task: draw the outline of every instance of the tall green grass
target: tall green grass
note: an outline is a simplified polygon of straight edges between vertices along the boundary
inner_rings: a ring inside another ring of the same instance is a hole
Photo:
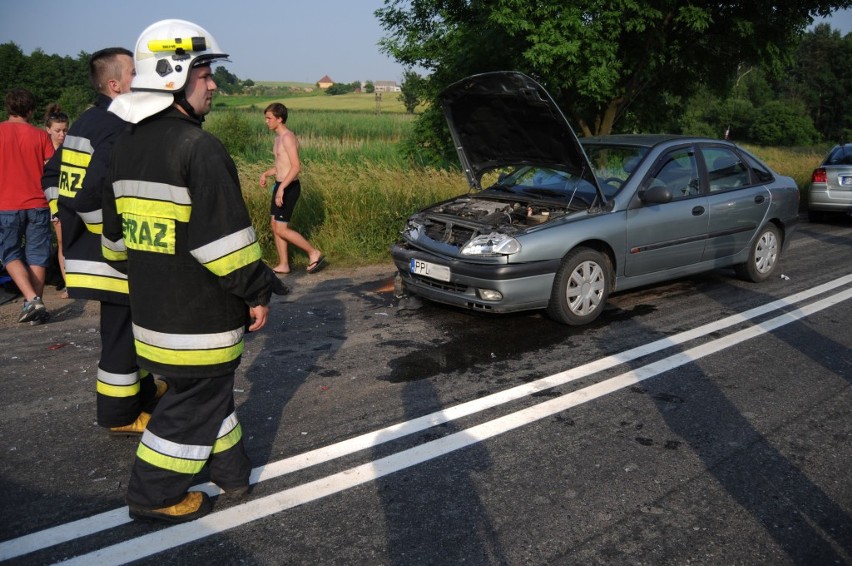
[[[290,226],[305,236],[335,264],[345,266],[374,263],[389,260],[388,251],[411,213],[431,203],[465,192],[468,184],[461,173],[425,168],[402,168],[377,162],[348,163],[333,162],[305,163],[300,176],[302,191]],[[261,172],[267,168],[267,164],[245,162],[241,159],[237,162],[245,199],[267,261],[273,263],[277,260],[270,227],[270,213],[271,187],[261,188],[258,183]],[[307,264],[306,255],[290,246],[291,263],[298,266]]]
[[[341,162],[351,163],[376,162],[405,167],[408,163],[399,149],[399,143],[410,130],[414,119],[412,115],[383,113],[375,114],[348,111],[290,110],[287,125],[298,137],[300,144],[300,159],[305,162]],[[221,139],[230,153],[248,162],[273,161],[272,147],[274,136],[267,128],[263,119],[263,109],[250,108],[246,109],[230,109],[212,113],[206,123],[206,129]]]
[[[820,163],[827,153],[831,146],[829,145],[809,147],[781,148],[743,145],[750,151],[774,170],[780,174],[792,177],[796,182],[803,196],[809,186],[812,172]]]

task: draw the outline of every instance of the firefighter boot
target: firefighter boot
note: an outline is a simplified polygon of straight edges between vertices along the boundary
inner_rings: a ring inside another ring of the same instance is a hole
[[[131,518],[146,521],[160,521],[175,524],[187,522],[200,518],[208,514],[212,509],[212,502],[206,493],[197,491],[188,492],[182,501],[172,506],[158,509],[150,509],[129,505],[129,514]]]
[[[134,422],[124,426],[112,427],[108,430],[111,436],[139,436],[144,432],[151,417],[150,413],[145,412],[141,412]]]

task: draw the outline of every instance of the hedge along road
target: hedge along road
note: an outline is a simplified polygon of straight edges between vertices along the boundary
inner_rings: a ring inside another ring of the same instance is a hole
[[[344,461],[338,469],[321,473],[307,481],[301,481],[212,514],[201,521],[151,532],[107,536],[112,545],[93,544],[92,537],[78,541],[78,537],[116,528],[129,521],[124,507],[90,515],[46,529],[39,529],[0,543],[0,558],[7,559],[35,552],[52,560],[73,554],[80,563],[120,563],[137,559],[224,532],[268,516],[379,479],[394,472],[420,465],[459,449],[472,449],[476,444],[564,412],[678,368],[756,340],[787,325],[800,323],[801,319],[842,304],[852,296],[852,276],[844,275],[774,300],[766,301],[728,316],[714,317],[706,323],[572,366],[568,369],[454,404],[442,404],[441,409],[358,434],[345,435],[345,440],[327,443],[282,459],[269,459],[266,464],[254,470],[252,480],[262,485],[337,459]],[[358,315],[369,322],[394,314],[380,292],[381,278],[348,287],[364,293],[368,300],[349,320],[354,323]],[[387,454],[375,459],[364,451],[377,452],[377,447],[450,424],[457,423],[457,431],[413,446],[389,449]],[[302,320],[311,318],[320,309],[296,290],[295,302],[306,300]],[[643,299],[632,293],[615,301],[627,310],[642,310],[629,302]],[[652,290],[659,297],[677,295],[682,288],[677,285]],[[564,394],[551,394],[556,389],[580,381],[594,381]],[[310,372],[334,377],[328,368],[319,368],[315,358]],[[310,323],[295,327],[293,319],[286,323],[290,331],[302,332]],[[217,495],[216,487],[204,483],[198,488]],[[50,547],[70,541],[57,554],[50,553]],[[340,290],[331,278],[318,284]],[[434,308],[429,316],[442,317],[447,312]],[[461,315],[467,323],[487,320]],[[348,465],[351,458],[361,458],[362,464]],[[335,317],[329,309],[323,319],[327,322]],[[407,315],[410,324],[418,313]],[[550,396],[546,402],[538,402],[542,396]],[[532,323],[546,324],[539,318]],[[521,400],[523,408],[514,407]],[[332,350],[319,345],[321,351]]]

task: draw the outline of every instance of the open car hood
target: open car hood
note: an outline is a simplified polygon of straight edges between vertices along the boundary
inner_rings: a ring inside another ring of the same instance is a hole
[[[567,171],[592,183],[600,193],[597,181],[576,136],[558,106],[540,84],[522,73],[505,71],[473,75],[449,86],[438,95],[454,142],[471,187],[481,189],[480,181],[483,174],[492,169],[510,166],[533,165],[544,166]]]

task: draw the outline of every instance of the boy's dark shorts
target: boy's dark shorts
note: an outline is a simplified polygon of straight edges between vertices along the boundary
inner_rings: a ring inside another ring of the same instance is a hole
[[[301,191],[299,179],[293,181],[285,188],[283,196],[283,207],[278,207],[275,201],[275,197],[279,187],[280,183],[276,181],[272,188],[272,192],[270,212],[273,220],[280,222],[289,222],[291,218]]]

